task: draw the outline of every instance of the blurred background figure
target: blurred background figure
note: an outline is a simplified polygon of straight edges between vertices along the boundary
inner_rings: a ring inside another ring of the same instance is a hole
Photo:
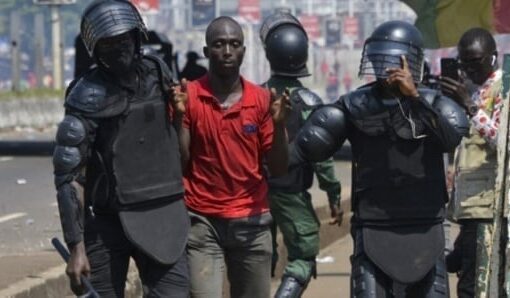
[[[195,80],[201,77],[207,73],[207,69],[203,66],[202,66],[197,63],[200,58],[200,56],[194,51],[189,51],[186,56],[187,60],[187,61],[183,69],[180,73],[180,79],[184,78],[188,80],[189,81]]]

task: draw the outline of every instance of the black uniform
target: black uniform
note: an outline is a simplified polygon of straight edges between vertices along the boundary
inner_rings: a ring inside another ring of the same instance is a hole
[[[124,85],[117,75],[112,74],[109,60],[98,59],[94,48],[98,39],[113,37],[128,31],[136,37],[145,30],[135,8],[127,1],[108,0],[93,2],[85,12],[82,23],[82,34],[85,44],[96,60],[98,66],[85,74],[68,88],[65,102],[66,114],[58,130],[56,138],[57,144],[53,159],[57,196],[65,241],[71,247],[83,241],[91,267],[91,282],[101,297],[123,297],[130,256],[135,260],[143,286],[144,294],[150,297],[187,297],[189,289],[189,275],[184,251],[189,221],[183,199],[182,175],[177,134],[169,118],[166,86],[170,79],[170,73],[164,62],[154,57],[141,57],[139,39],[133,61],[129,69],[137,74],[136,84]]]
[[[330,156],[348,139],[352,149],[352,236],[354,240],[354,252],[352,256],[351,297],[444,297],[448,297],[449,293],[443,255],[444,235],[442,224],[447,197],[444,172],[443,153],[452,151],[459,143],[463,134],[467,133],[469,124],[463,110],[450,99],[429,88],[418,88],[419,98],[407,98],[394,92],[383,83],[386,68],[395,67],[386,61],[394,61],[398,65],[400,55],[407,55],[415,82],[419,82],[421,78],[420,67],[421,35],[412,25],[395,21],[382,24],[366,42],[362,62],[361,75],[369,68],[380,80],[340,97],[336,103],[319,109],[313,113],[296,139],[296,159],[318,161]],[[365,66],[364,61],[369,62],[370,66]],[[394,54],[398,59],[391,59]]]

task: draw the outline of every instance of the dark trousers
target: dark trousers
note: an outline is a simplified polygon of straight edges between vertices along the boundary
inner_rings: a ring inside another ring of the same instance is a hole
[[[454,243],[454,250],[446,256],[446,261],[448,272],[457,272],[458,277],[457,292],[459,298],[475,297],[476,256],[477,244],[477,233],[479,222],[475,220],[473,221],[466,221],[461,223],[460,227],[460,231]]]
[[[97,215],[87,220],[85,228],[85,243],[87,254],[91,267],[91,283],[101,297],[124,297],[125,286],[130,258],[135,261],[143,287],[144,297],[156,297],[187,298],[189,294],[189,271],[185,251],[178,261],[172,265],[163,265],[153,260],[134,246],[126,237],[118,217],[114,216]]]

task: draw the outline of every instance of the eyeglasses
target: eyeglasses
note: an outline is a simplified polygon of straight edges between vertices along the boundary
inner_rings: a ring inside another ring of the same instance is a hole
[[[470,69],[479,67],[483,65],[487,58],[491,57],[491,55],[486,55],[486,56],[475,58],[467,60],[461,60],[460,57],[457,57],[457,61],[459,68],[464,69]]]

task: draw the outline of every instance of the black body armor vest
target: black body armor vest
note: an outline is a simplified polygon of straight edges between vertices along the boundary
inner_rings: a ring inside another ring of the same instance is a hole
[[[444,148],[433,138],[432,133],[415,113],[412,119],[415,125],[414,135],[426,136],[414,139],[411,126],[404,116],[403,111],[409,116],[409,108],[395,100],[382,101],[374,86],[367,86],[342,97],[338,103],[347,114],[351,126],[348,130],[348,138],[352,146],[353,162],[352,170],[353,184],[353,209],[356,221],[363,225],[383,225],[416,222],[438,222],[444,218],[444,206],[447,199],[443,159]],[[420,93],[431,105],[436,98],[426,93],[430,90],[419,90]]]
[[[116,99],[107,101],[103,100],[98,102],[111,102],[108,108],[111,112],[100,109],[84,116],[94,119],[98,126],[95,131],[96,136],[92,151],[88,159],[85,190],[86,199],[93,203],[94,209],[98,212],[115,212],[119,210],[129,210],[134,207],[138,208],[146,204],[161,203],[165,200],[180,199],[183,193],[182,178],[177,134],[169,119],[166,95],[162,91],[160,74],[154,61],[145,58],[141,66],[143,79],[137,94],[132,94],[106,81],[101,82],[103,86],[107,86],[105,92],[106,99],[111,94]],[[90,77],[97,79],[102,75],[92,72],[83,79]]]

